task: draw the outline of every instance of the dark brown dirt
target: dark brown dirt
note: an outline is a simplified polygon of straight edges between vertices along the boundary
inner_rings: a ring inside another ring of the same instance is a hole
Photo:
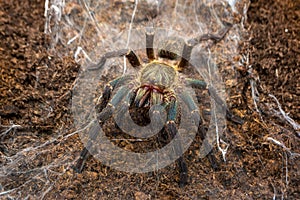
[[[278,110],[275,101],[267,94],[272,94],[277,98],[285,112],[299,124],[300,120],[300,6],[300,0],[253,1],[250,5],[247,24],[250,36],[241,50],[248,54],[254,72],[250,73],[243,67],[238,73],[238,84],[232,95],[237,96],[231,104],[235,113],[245,118],[245,124],[239,125],[229,122],[226,136],[230,145],[227,155],[227,161],[223,163],[220,151],[215,154],[219,169],[214,170],[207,158],[201,159],[196,155],[200,145],[196,141],[185,154],[189,167],[190,183],[184,188],[179,188],[177,183],[178,171],[175,164],[153,173],[131,174],[120,172],[105,166],[94,159],[89,159],[86,168],[82,174],[75,174],[68,163],[73,163],[83,147],[78,136],[75,134],[65,140],[57,137],[57,142],[50,143],[47,149],[35,150],[32,154],[22,151],[26,157],[33,156],[34,160],[16,161],[13,169],[9,168],[9,159],[22,149],[51,140],[62,133],[67,134],[74,131],[70,106],[71,92],[80,67],[70,58],[60,58],[47,52],[48,38],[44,34],[44,1],[16,1],[2,0],[0,4],[0,95],[0,168],[13,171],[7,175],[0,174],[0,194],[5,191],[0,198],[9,199],[16,197],[23,199],[28,195],[29,199],[41,198],[50,199],[273,199],[300,199],[299,142],[299,133],[272,109]],[[21,174],[23,170],[42,168],[59,158],[67,158],[52,171],[48,171],[47,179],[43,179],[39,176],[33,176],[34,170]],[[250,80],[257,80],[260,97],[258,106],[261,111],[261,116],[255,110],[251,96]],[[6,133],[7,127],[13,123],[22,127]],[[287,148],[275,144],[275,140],[283,143]]]

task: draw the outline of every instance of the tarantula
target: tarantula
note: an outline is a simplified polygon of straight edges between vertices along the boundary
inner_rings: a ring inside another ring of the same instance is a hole
[[[153,45],[154,39],[154,35],[153,31],[146,31],[146,52],[149,62],[142,64],[140,59],[132,49],[125,49],[106,53],[100,60],[96,67],[91,69],[101,68],[105,64],[106,60],[111,58],[125,56],[128,60],[132,67],[139,69],[139,81],[140,85],[136,88],[119,89],[113,97],[112,92],[132,79],[132,75],[123,75],[111,81],[105,86],[101,99],[100,104],[97,108],[98,113],[98,119],[100,123],[104,123],[113,113],[114,108],[127,99],[126,106],[134,106],[138,108],[159,104],[165,108],[167,112],[167,121],[164,127],[169,138],[174,137],[177,133],[176,119],[178,115],[178,106],[177,95],[175,91],[176,83],[178,77],[178,73],[182,73],[182,69],[190,66],[189,60],[191,55],[192,49],[198,44],[203,41],[211,40],[218,43],[227,33],[232,25],[226,23],[224,28],[216,34],[204,34],[197,38],[194,38],[184,43],[183,49],[180,55],[176,55],[172,49],[170,51],[162,49],[158,51],[158,57],[155,56]],[[177,159],[180,173],[180,186],[186,185],[188,181],[188,171],[187,164],[182,156]],[[199,119],[198,107],[190,95],[186,95],[183,100],[192,115]],[[74,168],[79,173],[83,170],[84,164],[89,154],[87,148],[84,148]],[[200,80],[189,78],[185,78],[186,84],[194,88],[201,88],[206,87],[206,83]],[[223,102],[212,88],[208,90],[218,104],[223,104]],[[227,109],[227,117],[233,120],[233,115]],[[177,150],[182,151],[180,144]],[[176,61],[171,64],[168,60]],[[128,95],[129,98],[124,97]]]

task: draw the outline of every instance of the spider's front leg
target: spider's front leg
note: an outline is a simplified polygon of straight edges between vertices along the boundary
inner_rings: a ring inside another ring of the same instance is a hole
[[[109,98],[110,100],[111,93],[114,89],[118,87],[133,77],[129,76],[123,76],[116,79],[110,82],[106,85],[103,93],[100,100],[100,104],[96,106],[96,112],[98,113],[97,118],[93,123],[98,123],[103,124],[106,120],[110,118],[116,105],[120,104],[119,103],[124,97],[129,90],[128,88],[121,88],[112,99],[110,104],[109,102],[108,104]],[[76,164],[73,168],[76,172],[81,173],[83,169],[85,162],[90,155],[89,151],[88,151],[100,130],[99,129],[99,125],[93,125],[92,123],[92,127],[89,132],[89,140],[87,144],[87,147],[84,147]]]
[[[104,88],[103,94],[102,95],[100,99],[100,104],[96,106],[96,109],[97,113],[101,113],[104,108],[106,107],[111,96],[112,91],[114,90],[125,83],[131,79],[132,79],[132,76],[128,75],[124,75],[124,76],[119,77],[109,82]]]
[[[167,135],[169,140],[172,138],[174,138],[176,134],[179,134],[177,129],[175,121],[177,117],[178,105],[176,98],[171,98],[171,102],[170,102],[168,107],[167,122],[165,126],[165,130],[166,130],[168,134]],[[177,159],[177,163],[179,168],[180,176],[179,185],[180,187],[184,187],[187,184],[188,180],[188,168],[183,156],[184,155],[182,155]],[[179,143],[181,144],[175,147],[176,155],[180,154],[183,154],[183,151],[181,143]]]

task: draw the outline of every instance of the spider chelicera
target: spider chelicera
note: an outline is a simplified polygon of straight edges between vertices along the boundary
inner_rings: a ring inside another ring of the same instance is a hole
[[[125,56],[133,68],[139,69],[138,86],[118,90],[115,95],[111,95],[113,91],[133,79],[133,75],[123,75],[109,82],[105,87],[101,97],[100,103],[97,107],[98,117],[99,123],[103,124],[107,119],[111,117],[115,108],[122,104],[125,106],[133,106],[137,108],[150,107],[157,104],[163,105],[167,113],[167,121],[164,126],[165,131],[169,139],[174,137],[177,133],[176,119],[179,115],[178,94],[183,100],[190,112],[192,117],[199,119],[201,124],[201,119],[197,104],[194,102],[193,98],[186,93],[184,95],[176,93],[178,78],[183,69],[190,66],[189,62],[193,48],[203,41],[211,40],[217,42],[224,38],[224,37],[231,27],[231,24],[225,24],[224,28],[216,34],[205,34],[191,40],[184,42],[183,49],[180,56],[174,54],[172,49],[169,51],[160,49],[156,58],[153,47],[154,37],[154,31],[146,31],[146,51],[149,62],[141,64],[141,60],[132,49],[125,49],[106,53],[100,60],[96,67],[89,69],[92,70],[103,67],[107,59]],[[180,186],[186,185],[188,181],[188,167],[182,155],[177,160],[180,173],[180,178],[179,182]],[[81,153],[80,157],[74,167],[75,171],[82,172],[86,160],[90,154],[86,146]],[[185,78],[185,84],[193,88],[201,88],[206,87],[205,81],[189,78]],[[208,91],[218,104],[222,105],[223,101],[211,87]],[[242,122],[233,116],[227,108],[226,117],[240,124]],[[160,110],[152,110],[154,119],[160,120],[159,117]],[[90,134],[90,139],[93,140],[91,137],[96,137],[97,133]],[[178,152],[182,152],[180,144],[177,148]]]

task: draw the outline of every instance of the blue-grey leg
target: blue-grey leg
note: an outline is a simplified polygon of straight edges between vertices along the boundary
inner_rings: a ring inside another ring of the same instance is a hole
[[[151,108],[152,116],[151,120],[155,121],[152,123],[150,123],[154,126],[150,128],[155,129],[157,125],[164,124],[165,122],[163,118],[162,120],[163,112],[164,111],[165,111],[168,105],[167,103],[163,103],[159,106],[154,106]]]
[[[237,124],[243,124],[244,122],[244,120],[236,115],[235,115],[229,110],[225,104],[225,103],[220,97],[217,93],[215,89],[213,87],[209,87],[208,89],[209,93],[216,102],[218,105],[222,106],[222,108],[226,110],[226,118],[231,121]]]
[[[199,114],[198,107],[189,93],[185,92],[182,92],[180,96],[181,98],[187,106],[194,120],[200,120],[194,122],[198,122],[200,123],[195,125],[199,128],[200,138],[204,141],[206,132],[205,129],[206,128],[202,126],[198,127],[199,126],[197,125],[202,125],[203,121],[201,115]],[[211,165],[214,170],[218,169],[218,165],[215,157],[212,151],[207,156],[208,159],[211,164]],[[206,85],[206,83],[204,81],[193,79],[192,78],[190,84],[197,84],[199,88],[200,87],[205,87]],[[207,146],[206,149],[212,149],[212,147],[211,146]],[[209,145],[211,144],[205,143],[202,144],[205,145]]]
[[[119,106],[117,110],[118,114],[116,115],[119,116],[124,117],[128,111],[129,108],[132,104],[136,95],[136,91],[135,90],[131,90],[122,101],[122,102]],[[123,127],[124,125],[124,121],[122,120],[117,122],[118,125]]]
[[[175,121],[177,117],[178,105],[177,99],[173,98],[172,99],[168,106],[167,122],[165,126],[165,130],[166,130],[168,135],[168,139],[174,138],[177,133],[178,135],[178,132]],[[180,176],[179,185],[180,187],[184,187],[187,183],[188,181],[188,170],[187,165],[183,157],[183,155],[182,155],[177,159],[177,163],[179,168]],[[176,154],[182,154],[183,152],[183,150],[181,144],[177,146],[176,145],[175,151],[177,151]]]
[[[87,159],[90,155],[90,154],[87,148],[85,146],[84,149],[81,151],[79,159],[77,161],[75,166],[73,166],[73,168],[77,173],[81,173],[84,167],[85,163]],[[99,133],[100,129],[99,131],[99,126],[92,126],[90,132],[89,130],[89,135],[91,135],[91,137],[96,137],[96,134]],[[97,123],[99,122],[94,122]]]
[[[186,80],[186,85],[189,86],[193,88],[202,89],[206,89],[207,85],[205,81],[196,79],[188,78],[184,79]]]
[[[214,88],[210,87],[209,90],[210,95],[214,98],[217,103],[217,104],[221,105],[225,110],[226,108],[226,118],[233,122],[240,124],[244,123],[243,122],[243,120],[237,116],[233,115],[231,111],[225,106],[224,102],[219,96],[216,92]],[[207,87],[207,85],[205,82],[205,81],[194,79],[187,78],[186,81],[187,86],[188,86],[199,89],[203,89]],[[217,160],[214,155],[212,150],[208,155],[209,162],[210,162],[213,169],[216,170],[219,168],[218,165]],[[204,128],[201,128],[200,135],[200,136],[203,141],[205,137]],[[212,147],[207,147],[207,149],[212,149]],[[210,144],[205,144],[204,142],[204,145],[208,145]]]
[[[111,92],[122,85],[133,78],[132,77],[131,75],[125,75],[120,77],[119,77],[109,82],[104,88],[104,90],[100,100],[100,104],[96,106],[96,109],[97,113],[101,113],[104,108],[106,107],[108,102],[111,97]]]
[[[102,125],[111,117],[116,106],[117,106],[130,90],[128,87],[124,86],[123,85],[112,99],[98,115],[97,113],[97,119],[96,123],[100,123]],[[92,126],[89,132],[89,140],[86,147],[84,147],[76,164],[73,168],[77,173],[81,173],[84,167],[85,162],[90,155],[88,149],[92,146],[93,142],[96,138],[100,130],[99,131],[100,126]],[[121,78],[113,80],[112,83],[113,86],[116,86],[118,81],[117,80],[121,81],[122,76]],[[102,105],[103,103],[105,101],[102,101]]]
[[[182,91],[179,96],[181,98],[188,108],[192,118],[193,119],[196,126],[197,127],[202,124],[203,120],[202,119],[199,111],[199,107],[197,105],[194,101],[191,95],[186,91]]]
[[[215,100],[218,105],[222,106],[222,108],[226,110],[226,118],[231,121],[238,124],[242,124],[245,122],[241,118],[235,115],[226,107],[225,103],[220,97],[217,93],[215,89],[212,87],[208,87],[208,89],[209,93],[214,100]],[[186,78],[186,85],[191,87],[199,89],[203,89],[207,87],[207,85],[204,81],[195,79]]]

